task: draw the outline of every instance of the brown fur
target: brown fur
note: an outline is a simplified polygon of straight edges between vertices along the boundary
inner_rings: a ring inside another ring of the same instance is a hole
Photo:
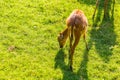
[[[66,22],[67,27],[64,31],[59,34],[58,39],[58,41],[61,49],[63,46],[64,46],[66,41],[69,35],[70,43],[69,58],[70,69],[72,70],[73,58],[74,51],[76,47],[77,46],[81,36],[82,34],[85,41],[86,46],[87,50],[88,48],[86,40],[86,34],[88,22],[86,17],[82,11],[77,9],[73,11],[67,19]],[[75,39],[73,44],[73,37]]]

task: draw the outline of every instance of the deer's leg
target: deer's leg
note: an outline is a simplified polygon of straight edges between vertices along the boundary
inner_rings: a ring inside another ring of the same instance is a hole
[[[73,39],[73,27],[71,27],[71,30],[69,38],[70,38],[70,48],[71,50]]]
[[[85,43],[87,51],[88,49],[89,51],[88,45],[86,39],[86,33],[84,33],[83,36]]]
[[[70,33],[69,37],[70,43],[69,56],[69,63],[68,61],[69,65],[71,64],[70,57],[71,59],[70,55],[71,57],[71,51],[73,39],[73,29],[72,27]]]
[[[81,34],[80,34],[79,30],[74,30],[74,32],[75,40],[73,45],[70,50],[69,63],[70,61],[70,69],[73,70],[72,66],[73,64],[73,59],[74,51],[80,39]]]
[[[69,54],[69,60],[70,58],[71,52],[70,51],[72,46],[73,38],[73,29],[72,27],[69,35],[70,44],[69,47],[70,45]]]

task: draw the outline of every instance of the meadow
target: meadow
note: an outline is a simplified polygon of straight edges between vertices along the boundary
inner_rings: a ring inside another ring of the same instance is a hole
[[[110,15],[109,14],[109,19],[105,20],[103,18],[103,6],[101,5],[97,10],[94,20],[93,21],[92,17],[95,7],[96,0],[0,0],[0,80],[120,80],[120,20],[120,0],[115,0],[115,3],[111,0],[108,11]],[[81,37],[80,41],[75,51],[73,63],[74,70],[71,72],[68,67],[68,59],[69,39],[64,48],[60,49],[57,41],[57,37],[60,32],[66,28],[66,24],[65,23],[66,19],[69,15],[74,9],[80,9],[84,12],[88,19],[89,25],[88,24],[87,40],[90,50],[86,52],[85,44],[83,38]]]

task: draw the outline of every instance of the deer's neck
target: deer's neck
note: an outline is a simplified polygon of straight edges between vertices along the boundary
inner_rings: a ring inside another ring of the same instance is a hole
[[[68,28],[67,28],[62,32],[65,39],[67,39],[69,35],[69,31],[70,32]]]

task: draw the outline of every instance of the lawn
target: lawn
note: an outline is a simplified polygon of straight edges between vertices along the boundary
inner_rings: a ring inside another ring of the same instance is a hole
[[[92,17],[95,7],[96,0],[0,0],[0,80],[120,80],[120,23],[119,18],[120,20],[120,1],[118,0],[115,1],[115,5],[111,0],[111,5],[109,5],[109,11],[110,15],[108,20],[103,19],[103,5],[101,4],[96,13],[94,20],[92,20]],[[57,41],[57,37],[60,32],[65,29],[66,25],[65,23],[66,19],[69,15],[74,9],[80,9],[84,12],[88,19],[89,25],[87,36],[87,41],[89,45],[90,50],[86,52],[84,41],[82,37],[75,51],[73,63],[74,70],[71,72],[68,67],[68,59],[69,39],[64,48],[60,49]]]

